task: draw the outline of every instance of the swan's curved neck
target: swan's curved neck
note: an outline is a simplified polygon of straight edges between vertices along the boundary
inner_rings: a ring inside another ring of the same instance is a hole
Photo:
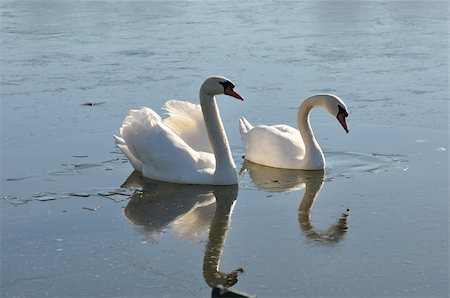
[[[297,119],[299,130],[305,145],[305,155],[303,159],[305,169],[309,169],[308,165],[312,165],[310,169],[316,169],[320,168],[319,165],[322,165],[322,168],[325,167],[325,159],[322,150],[315,137],[311,127],[310,122],[309,116],[312,109],[316,106],[322,106],[322,101],[326,100],[321,95],[316,95],[310,97],[303,102],[300,106],[298,112]]]
[[[211,145],[215,155],[216,163],[215,174],[216,183],[225,184],[233,184],[237,183],[237,177],[236,166],[232,157],[231,150],[229,144],[216,102],[215,97],[207,94],[201,89],[200,92],[200,102],[205,123]]]

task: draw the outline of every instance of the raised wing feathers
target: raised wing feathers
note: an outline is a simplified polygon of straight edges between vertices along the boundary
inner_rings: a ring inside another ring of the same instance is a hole
[[[207,131],[202,112],[201,106],[199,105],[184,101],[172,100],[166,102],[163,108],[167,113],[168,117],[163,120],[164,123],[190,146],[195,150],[212,153],[213,151],[208,136]]]

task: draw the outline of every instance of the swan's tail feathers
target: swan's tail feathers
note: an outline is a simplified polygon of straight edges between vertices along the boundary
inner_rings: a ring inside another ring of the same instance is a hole
[[[248,131],[252,129],[254,127],[243,117],[239,119],[240,133],[243,138],[245,134],[249,132]]]
[[[125,141],[123,140],[124,139],[115,135],[113,135],[114,140],[117,146],[121,145],[125,145]]]
[[[117,146],[123,153],[128,159],[132,165],[134,169],[141,172],[142,170],[142,164],[130,151],[125,142],[123,138],[113,135],[114,140]]]
[[[120,136],[114,136],[114,139],[117,146],[125,155],[133,166],[135,170],[142,172],[143,164],[136,146],[142,138],[141,136],[145,136],[148,131],[154,126],[162,121],[159,115],[151,109],[145,107],[138,110],[130,110],[128,115],[125,119],[120,129]]]

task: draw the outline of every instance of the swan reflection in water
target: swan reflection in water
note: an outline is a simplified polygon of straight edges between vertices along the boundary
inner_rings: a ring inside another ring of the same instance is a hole
[[[333,244],[337,243],[343,239],[347,231],[347,213],[342,214],[336,223],[324,230],[316,229],[313,225],[311,219],[311,209],[318,195],[324,184],[325,178],[325,172],[322,170],[312,171],[292,170],[268,167],[253,163],[249,161],[245,160],[241,173],[248,172],[252,180],[256,187],[262,190],[270,192],[277,192],[298,191],[304,188],[304,193],[299,206],[298,213],[298,219],[301,230],[310,240],[323,244]]]
[[[179,237],[186,239],[198,238],[199,235],[209,232],[207,245],[205,251],[203,265],[203,275],[206,282],[212,288],[219,286],[230,287],[238,282],[238,274],[244,272],[241,267],[229,273],[219,271],[220,260],[227,235],[232,213],[238,193],[238,185],[226,186],[187,185],[153,181],[142,177],[139,172],[133,172],[122,187],[138,189],[132,197],[124,210],[125,217],[133,224],[141,229],[153,239],[159,235],[168,227],[172,228]]]

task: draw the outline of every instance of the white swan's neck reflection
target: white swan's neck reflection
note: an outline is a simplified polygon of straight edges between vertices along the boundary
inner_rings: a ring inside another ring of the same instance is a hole
[[[298,213],[298,219],[300,227],[302,231],[308,239],[324,244],[333,244],[342,241],[347,231],[347,214],[343,213],[337,222],[324,230],[319,230],[313,226],[311,218],[311,210],[314,203],[324,184],[325,178],[325,172],[321,170],[317,171],[312,171],[290,170],[268,167],[245,161],[241,173],[244,171],[248,172],[255,186],[260,189],[271,192],[282,192],[300,190],[304,188],[304,194],[299,206]]]
[[[195,238],[209,230],[208,239],[205,251],[203,265],[203,275],[207,284],[212,287],[220,285],[228,287],[234,285],[238,280],[238,274],[243,271],[240,267],[230,273],[224,273],[219,270],[220,260],[227,235],[233,209],[238,193],[238,185],[224,186],[188,185],[159,182],[142,178],[138,172],[134,172],[124,183],[123,187],[130,187],[138,189],[131,198],[124,211],[125,217],[133,224],[152,238],[157,237],[164,229],[171,227],[180,238],[187,239]]]
[[[337,222],[324,230],[319,230],[313,227],[311,219],[311,209],[318,195],[324,184],[323,175],[322,178],[316,177],[319,179],[308,179],[305,184],[306,185],[303,197],[298,210],[298,218],[300,226],[305,235],[310,239],[321,243],[328,244],[337,243],[343,239],[347,230],[347,214],[343,213]]]
[[[219,270],[220,260],[230,224],[231,217],[238,193],[238,186],[236,185],[229,186],[215,187],[213,191],[216,198],[216,207],[214,216],[211,224],[210,231],[204,257],[203,268],[204,277],[207,283],[210,287],[214,287],[218,285],[222,285],[228,287],[234,285],[238,280],[238,274],[243,272],[243,268],[239,268],[229,273],[224,273]]]

